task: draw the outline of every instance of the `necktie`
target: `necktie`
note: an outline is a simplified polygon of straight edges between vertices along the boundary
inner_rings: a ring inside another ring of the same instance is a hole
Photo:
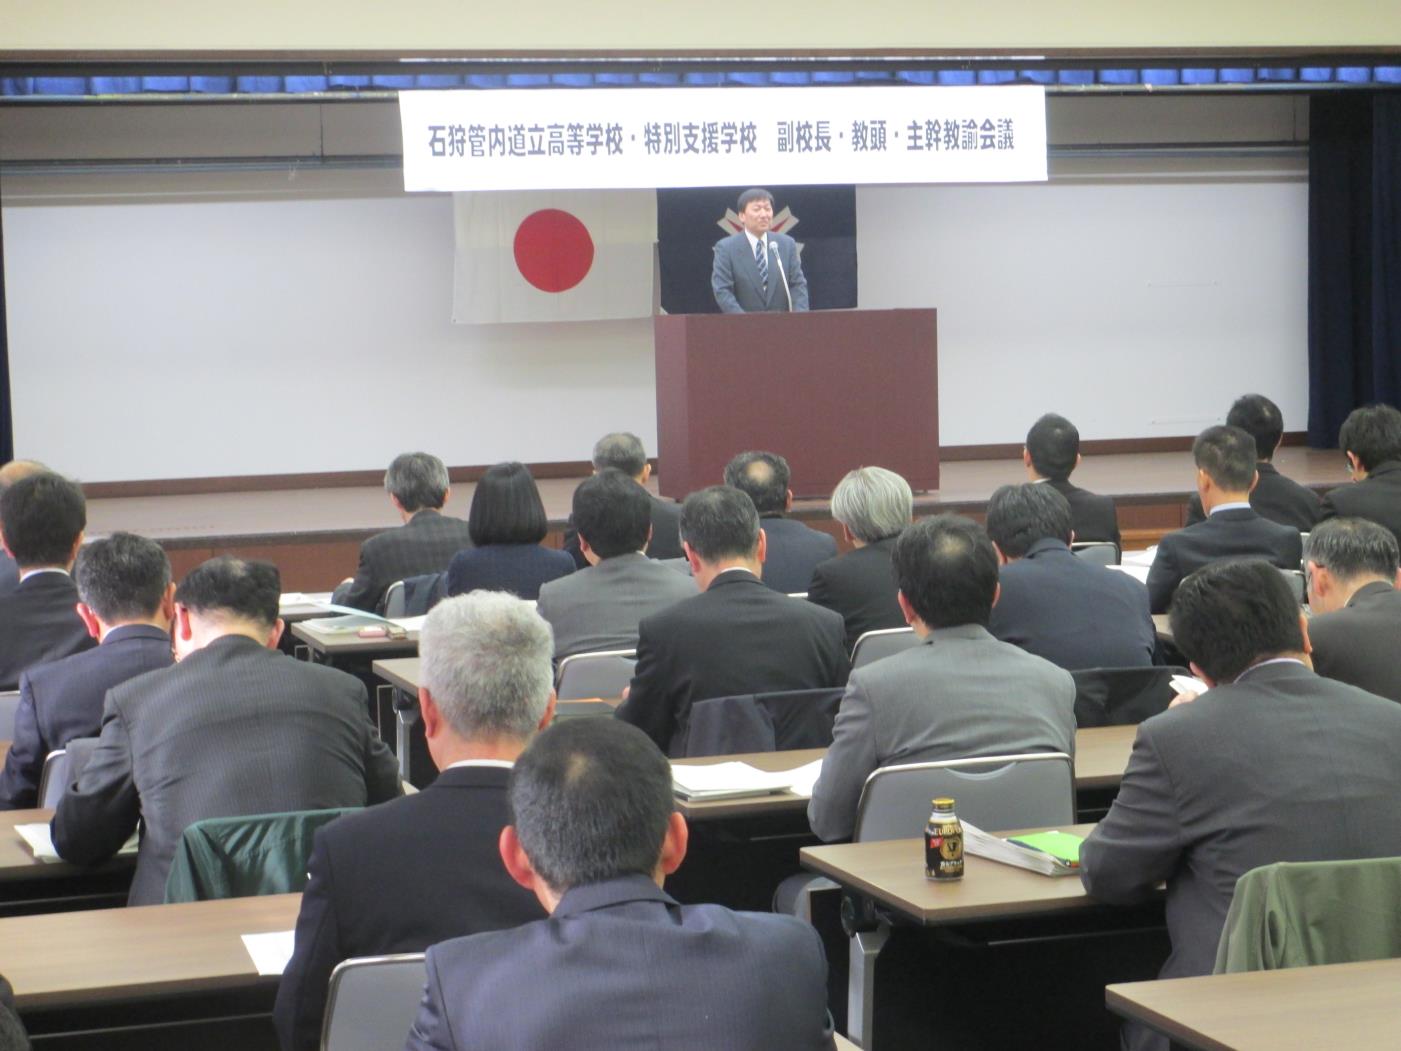
[[[767,293],[767,285],[768,273],[766,245],[765,240],[761,239],[755,243],[755,258],[764,292]]]

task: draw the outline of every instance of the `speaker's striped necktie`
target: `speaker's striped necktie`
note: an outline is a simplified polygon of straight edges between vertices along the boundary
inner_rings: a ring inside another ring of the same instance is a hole
[[[765,239],[759,239],[755,245],[755,259],[761,280],[763,291],[767,294],[768,271],[766,245]]]

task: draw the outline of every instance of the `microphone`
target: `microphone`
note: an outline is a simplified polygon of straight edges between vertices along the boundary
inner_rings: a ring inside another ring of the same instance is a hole
[[[778,271],[781,278],[787,300],[789,312],[793,312],[793,306],[791,294],[781,258],[781,254],[777,251],[777,246],[773,240],[768,239],[767,243],[775,261],[778,266]]]

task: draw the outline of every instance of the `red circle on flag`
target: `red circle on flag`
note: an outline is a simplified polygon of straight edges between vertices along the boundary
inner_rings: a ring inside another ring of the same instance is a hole
[[[544,209],[530,214],[520,224],[516,232],[513,245],[514,258],[521,274],[531,285],[543,291],[554,293],[565,291],[578,285],[590,271],[594,256],[594,243],[585,225],[574,215],[558,209]]]

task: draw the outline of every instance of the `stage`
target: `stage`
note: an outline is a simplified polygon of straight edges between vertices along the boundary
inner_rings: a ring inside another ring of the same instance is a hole
[[[93,537],[123,529],[157,539],[169,552],[177,577],[213,554],[229,553],[274,561],[281,569],[285,591],[325,591],[356,570],[359,543],[369,536],[398,524],[397,516],[380,486],[358,486],[154,496],[92,498],[88,503],[88,534]],[[1114,496],[1126,549],[1144,548],[1182,524],[1187,499],[1194,490],[1194,469],[1189,451],[1086,456],[1072,481],[1088,490]],[[1027,480],[1020,458],[944,461],[939,490],[916,494],[916,516],[951,510],[980,517],[995,488]],[[1339,451],[1289,447],[1280,449],[1274,462],[1282,473],[1321,492],[1348,482],[1345,458]],[[578,477],[540,479],[539,486],[552,527],[547,544],[559,546]],[[795,505],[794,516],[840,536],[840,527],[831,521],[827,500],[803,500]],[[454,483],[446,512],[466,518],[473,490],[472,483]]]

